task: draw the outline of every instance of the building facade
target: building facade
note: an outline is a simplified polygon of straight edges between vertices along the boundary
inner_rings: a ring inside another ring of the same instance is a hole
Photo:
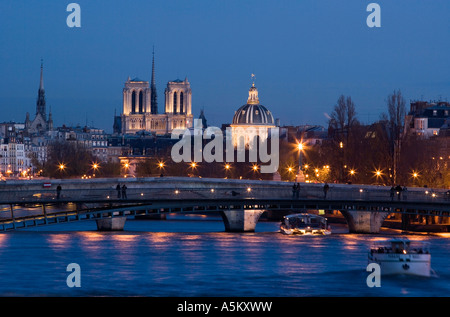
[[[423,138],[427,138],[439,135],[441,129],[446,124],[446,120],[450,119],[450,103],[442,101],[435,102],[415,101],[410,103],[410,110],[405,119],[405,135],[415,135]]]
[[[185,129],[193,126],[192,105],[192,94],[189,82],[186,77],[185,81],[177,79],[173,81],[169,81],[165,90],[165,112],[159,115],[158,110],[155,79],[155,70],[154,57],[153,55],[151,84],[147,81],[136,78],[132,79],[128,78],[123,89],[123,106],[120,125],[122,134],[135,134],[141,132],[150,132],[159,135],[164,135],[169,133],[174,129],[178,128]],[[118,125],[115,121],[115,131]]]

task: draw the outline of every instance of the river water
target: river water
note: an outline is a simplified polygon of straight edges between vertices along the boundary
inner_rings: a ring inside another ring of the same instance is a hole
[[[377,241],[397,235],[394,231],[384,231],[379,234],[349,234],[343,225],[332,225],[334,233],[328,236],[286,236],[278,232],[279,223],[259,221],[255,233],[226,233],[221,217],[189,216],[172,215],[166,220],[141,220],[127,219],[124,232],[97,232],[95,221],[89,221],[49,226],[0,234],[0,296],[113,296],[202,297],[214,296],[249,297],[346,296],[350,297],[405,296],[441,297],[450,295],[450,235],[408,235],[409,240],[424,240],[430,243],[432,258],[433,277],[427,278],[405,276],[381,277],[381,287],[367,287],[367,254],[369,247]],[[66,281],[70,272],[65,270],[70,263],[77,263],[80,267],[81,287],[68,287]]]

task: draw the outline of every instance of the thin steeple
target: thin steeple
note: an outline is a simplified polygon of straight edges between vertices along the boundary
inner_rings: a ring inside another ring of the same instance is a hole
[[[152,60],[152,70],[151,85],[154,86],[155,84],[155,66],[154,51],[154,47],[153,45]]]
[[[45,94],[43,78],[43,61],[41,58],[40,82],[38,93],[38,96],[36,106],[36,115],[40,113],[45,121],[46,119],[46,107]]]
[[[152,68],[151,87],[150,85],[151,91],[151,112],[152,114],[156,114],[158,113],[157,98],[156,84],[155,77],[155,61],[154,46],[153,48],[153,53],[152,64]]]
[[[40,80],[40,85],[39,89],[42,90],[44,89],[43,74],[43,59],[41,59],[41,65]]]

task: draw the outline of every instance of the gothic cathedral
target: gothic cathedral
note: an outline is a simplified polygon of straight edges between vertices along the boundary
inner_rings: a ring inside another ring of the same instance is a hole
[[[43,135],[48,131],[53,130],[53,123],[51,111],[50,112],[47,121],[46,109],[46,105],[44,85],[43,78],[43,63],[41,59],[40,82],[38,92],[38,96],[36,104],[36,114],[34,119],[30,121],[30,115],[27,111],[25,122],[25,133],[29,136]]]
[[[193,122],[191,92],[190,84],[186,78],[184,81],[178,79],[173,81],[169,81],[165,90],[165,110],[163,114],[158,114],[157,97],[155,79],[155,69],[154,54],[153,52],[152,71],[151,83],[137,78],[132,79],[128,78],[123,89],[123,109],[121,117],[121,134],[134,134],[138,132],[147,131],[159,135],[164,135],[169,133],[176,128],[183,129],[193,127]]]

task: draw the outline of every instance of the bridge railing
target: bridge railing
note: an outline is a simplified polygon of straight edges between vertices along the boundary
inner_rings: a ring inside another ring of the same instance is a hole
[[[325,196],[322,185],[316,184],[302,184],[299,193],[294,193],[291,186],[258,186],[224,187],[206,187],[200,188],[176,187],[170,188],[145,188],[133,187],[127,188],[125,192],[118,191],[114,188],[84,189],[62,189],[59,194],[55,189],[26,190],[14,191],[0,191],[0,204],[17,203],[38,203],[42,201],[74,200],[75,201],[92,202],[109,200],[113,201],[126,199],[135,200],[168,199],[191,199],[208,200],[234,198],[271,199],[318,199],[376,201],[397,200],[432,202],[450,202],[450,196],[444,191],[438,191],[410,190],[403,192],[391,194],[390,190],[383,187],[379,188],[351,186],[335,186],[331,184]]]

